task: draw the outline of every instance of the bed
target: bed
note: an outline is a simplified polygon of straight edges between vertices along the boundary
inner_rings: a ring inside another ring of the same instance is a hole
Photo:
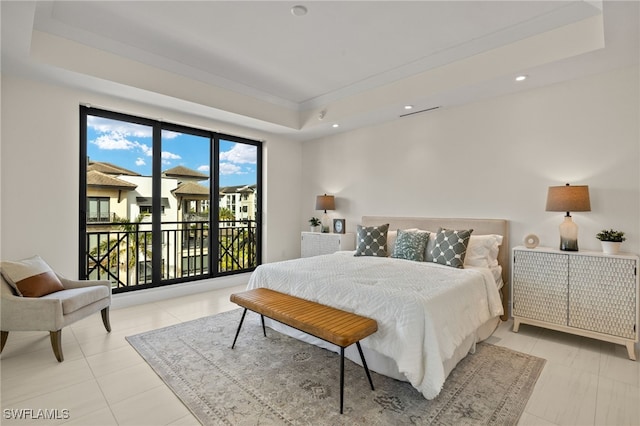
[[[430,244],[425,251],[425,257],[434,247],[433,234],[441,228],[452,230],[473,230],[468,248],[477,254],[478,243],[498,238],[501,243],[491,255],[495,263],[490,265],[472,260],[477,258],[469,254],[463,269],[427,261],[419,261],[378,256],[354,256],[354,252],[339,252],[332,254],[260,265],[250,277],[248,288],[265,287],[372,318],[378,322],[378,332],[362,340],[361,344],[370,369],[384,375],[409,382],[427,399],[433,399],[439,394],[446,378],[460,360],[475,349],[475,344],[489,337],[507,312],[509,267],[508,254],[508,221],[499,219],[473,219],[364,216],[360,225],[371,228],[389,223],[387,238],[393,247],[399,230],[410,230],[412,236],[422,230],[430,231]],[[268,326],[280,332],[333,351],[338,350],[335,346],[276,322],[267,321]],[[349,347],[344,355],[359,364],[361,360],[356,349]],[[402,239],[404,244],[407,231]]]

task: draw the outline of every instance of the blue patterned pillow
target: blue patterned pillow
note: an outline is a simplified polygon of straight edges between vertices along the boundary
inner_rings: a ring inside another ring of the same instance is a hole
[[[425,248],[429,237],[429,232],[425,231],[411,231],[398,229],[394,250],[391,257],[396,258],[422,262],[424,259]]]
[[[356,251],[355,256],[368,256],[387,257],[387,235],[389,224],[379,225],[381,226],[364,227],[357,224],[356,247]]]
[[[467,230],[450,230],[440,228],[436,234],[435,243],[431,253],[433,257],[433,262],[457,268],[463,268],[468,244],[473,229]]]

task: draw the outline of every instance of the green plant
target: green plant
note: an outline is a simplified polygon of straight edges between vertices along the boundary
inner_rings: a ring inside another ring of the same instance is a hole
[[[624,236],[624,232],[611,229],[609,230],[603,230],[596,234],[596,238],[601,241],[618,242],[622,242],[626,240]]]
[[[319,218],[313,217],[309,220],[309,224],[314,227],[322,225],[321,224],[321,222]]]

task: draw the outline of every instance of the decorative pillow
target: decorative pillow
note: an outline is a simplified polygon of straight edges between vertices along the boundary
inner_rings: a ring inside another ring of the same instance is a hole
[[[16,289],[18,295],[26,297],[39,297],[65,289],[57,276],[45,261],[38,256],[34,256],[17,262],[9,261],[3,261],[1,264],[2,274],[9,284]]]
[[[396,258],[423,262],[424,260],[425,250],[429,236],[429,232],[417,230],[402,230],[398,229],[394,249],[391,257]]]
[[[436,234],[435,243],[434,247],[431,253],[433,257],[433,262],[457,268],[464,268],[464,261],[470,237],[474,229],[466,230],[450,230],[440,228]]]
[[[394,252],[395,247],[395,243],[397,236],[397,231],[388,231],[387,238],[387,250],[390,255]],[[402,231],[415,232],[423,232],[428,234],[433,235],[433,232],[428,231],[417,228],[409,228]],[[426,253],[427,246],[425,249],[424,259],[426,259],[427,251]]]
[[[464,266],[486,267],[488,268],[498,266],[498,261],[497,259],[500,245],[502,244],[503,238],[501,235],[490,234],[486,235],[472,235],[469,241],[464,262]]]
[[[357,224],[356,245],[356,251],[355,256],[370,256],[387,257],[387,235],[389,224],[385,224],[380,226],[364,227]]]

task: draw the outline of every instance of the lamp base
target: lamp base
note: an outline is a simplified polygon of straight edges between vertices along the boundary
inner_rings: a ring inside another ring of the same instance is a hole
[[[578,243],[577,240],[565,239],[564,240],[561,236],[560,246],[560,250],[565,251],[579,251],[578,247]]]
[[[578,242],[577,238],[578,234],[578,227],[572,220],[571,216],[568,214],[564,218],[563,223],[559,226],[560,232],[560,250],[565,251],[578,251]]]
[[[331,220],[329,216],[325,211],[321,219],[321,232],[324,233],[328,233],[330,232],[331,224]]]

